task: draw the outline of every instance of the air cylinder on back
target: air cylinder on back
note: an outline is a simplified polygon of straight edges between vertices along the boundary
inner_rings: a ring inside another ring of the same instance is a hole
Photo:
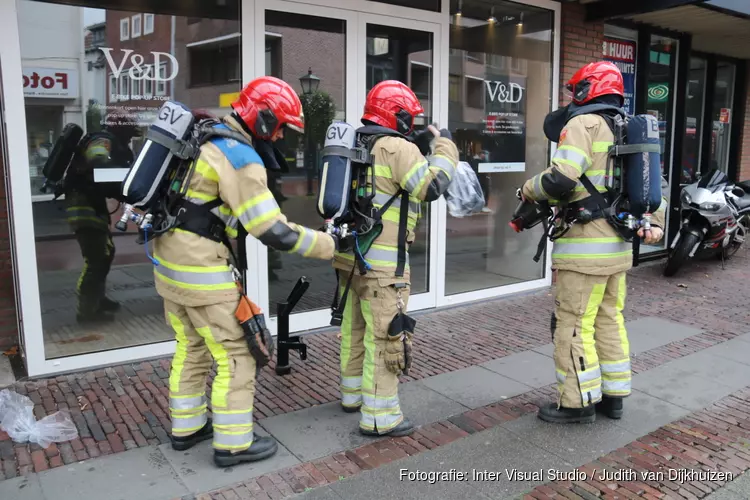
[[[652,115],[638,115],[631,118],[627,124],[627,142],[628,146],[637,145],[648,145],[648,151],[624,155],[624,164],[626,171],[626,187],[630,208],[630,214],[639,219],[646,213],[654,213],[659,207],[662,199],[661,184],[661,147],[658,121]]]
[[[83,129],[75,123],[68,123],[63,129],[61,135],[55,143],[43,168],[43,174],[49,182],[53,184],[59,182],[63,178],[68,167],[75,153],[76,148],[84,134]]]
[[[144,145],[122,184],[122,193],[126,202],[133,206],[146,211],[159,199],[160,187],[164,181],[167,173],[177,168],[182,159],[176,156],[171,149],[177,140],[186,140],[190,135],[195,121],[191,110],[179,102],[167,101],[159,110],[156,118],[149,128]]]
[[[317,206],[318,214],[327,221],[336,221],[347,215],[352,185],[352,176],[351,153],[355,144],[356,134],[355,128],[345,122],[334,122],[328,127],[322,155],[322,169],[320,175],[320,186]]]

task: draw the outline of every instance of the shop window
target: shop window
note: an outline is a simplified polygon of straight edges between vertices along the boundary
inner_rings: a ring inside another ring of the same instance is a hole
[[[380,3],[407,7],[435,12],[441,12],[441,0],[370,0]]]
[[[532,259],[543,231],[540,226],[517,235],[507,224],[517,204],[515,192],[526,180],[543,171],[549,164],[549,143],[541,132],[545,116],[551,111],[552,82],[554,17],[552,11],[508,1],[461,0],[461,16],[451,16],[449,47],[457,56],[449,59],[449,73],[462,76],[467,86],[459,102],[451,102],[448,115],[449,127],[458,148],[461,161],[466,161],[478,175],[486,203],[482,212],[467,218],[447,217],[445,280],[445,294],[452,295],[476,291],[543,278],[545,273],[544,258],[537,264]],[[457,13],[459,0],[450,0],[450,13]],[[517,25],[522,14],[523,26]]]
[[[197,60],[190,49],[205,40],[221,39],[240,32],[239,2],[228,2],[236,7],[205,7],[205,2],[139,2],[129,13],[122,10],[127,3],[104,0],[68,1],[18,0],[20,52],[25,71],[35,71],[45,76],[60,73],[68,81],[67,89],[49,89],[48,95],[34,95],[24,88],[28,155],[28,174],[31,187],[33,223],[41,315],[40,343],[25,346],[26,352],[41,353],[46,360],[97,353],[107,358],[107,351],[174,340],[174,332],[165,322],[163,301],[154,288],[154,264],[147,259],[145,246],[136,242],[138,234],[132,222],[125,233],[113,228],[123,211],[111,194],[119,188],[117,182],[106,185],[94,182],[92,173],[80,189],[95,197],[93,210],[96,229],[87,233],[67,209],[79,201],[70,183],[63,189],[63,196],[53,201],[52,191],[43,192],[43,166],[64,126],[74,122],[88,133],[98,131],[110,132],[106,118],[127,115],[143,134],[166,99],[174,99],[193,109],[205,109],[220,118],[229,112],[225,96],[241,90],[240,38],[235,35],[222,51]],[[141,138],[117,139],[117,154],[111,150],[107,166],[125,170],[139,154],[145,141]],[[120,310],[103,315],[96,302],[102,295],[120,303]],[[143,12],[144,6],[159,3],[159,12]],[[82,52],[85,43],[101,46],[101,50]],[[202,78],[200,88],[191,87],[194,75]],[[188,16],[202,21],[188,27]],[[165,28],[154,37],[156,26]],[[315,215],[312,205],[304,210]],[[290,288],[282,285],[285,296]]]
[[[129,40],[130,36],[130,18],[125,18],[120,20],[120,40],[122,41]]]
[[[711,122],[711,135],[709,165],[709,169],[718,169],[726,173],[728,172],[729,155],[732,124],[732,111],[734,98],[735,72],[737,67],[733,64],[721,61],[717,65],[714,89]]]
[[[466,105],[473,108],[479,109],[483,109],[484,105],[484,100],[485,84],[483,80],[473,77],[467,77],[466,86]]]
[[[688,184],[694,182],[700,169],[703,131],[704,122],[703,118],[706,87],[707,60],[693,57],[690,61],[690,68],[688,76],[685,105],[685,112],[686,118],[683,142],[683,162],[680,171],[680,184]]]
[[[428,99],[431,92],[431,82],[430,78],[431,74],[431,67],[422,63],[412,61],[411,66],[411,82],[410,86],[420,100],[424,100]]]
[[[461,76],[450,74],[449,77],[449,102],[461,102]]]
[[[153,14],[148,13],[144,14],[144,27],[143,34],[146,35],[150,34],[154,32],[154,14]]]
[[[132,15],[132,29],[131,38],[136,38],[141,36],[142,20],[142,14]]]
[[[239,82],[240,52],[239,44],[236,45],[208,48],[201,47],[189,48],[190,74],[190,87],[209,85],[218,85],[236,82]]]

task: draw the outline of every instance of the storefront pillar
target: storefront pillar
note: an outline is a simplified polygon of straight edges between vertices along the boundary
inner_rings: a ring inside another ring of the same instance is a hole
[[[10,231],[10,225],[8,221],[8,211],[9,198],[7,194],[6,171],[7,167],[6,162],[7,144],[4,139],[5,133],[0,134],[1,139],[0,146],[0,352],[7,350],[18,343],[17,304],[11,248]],[[4,127],[5,122],[2,111],[3,107],[0,107],[0,127]]]
[[[737,180],[750,180],[750,120],[747,119],[750,118],[750,64],[746,64],[744,81],[745,83],[743,91],[744,93],[744,115],[745,119],[742,127],[740,139],[738,142],[740,149],[738,152],[738,170]]]

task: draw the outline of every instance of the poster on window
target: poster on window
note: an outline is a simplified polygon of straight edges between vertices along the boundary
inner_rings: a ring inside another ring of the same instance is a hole
[[[478,167],[479,173],[518,172],[525,172],[526,132],[526,79],[519,77],[511,77],[507,75],[488,75],[484,82],[485,116],[482,121],[482,148],[481,157]]]
[[[621,71],[623,78],[625,98],[624,101],[624,107],[628,114],[635,114],[635,83],[636,61],[636,42],[612,37],[605,37],[603,44],[603,56],[604,60],[614,63]]]

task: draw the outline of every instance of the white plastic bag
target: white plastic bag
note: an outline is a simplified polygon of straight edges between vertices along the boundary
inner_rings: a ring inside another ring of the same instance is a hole
[[[20,443],[30,442],[38,444],[41,448],[47,448],[53,442],[63,442],[78,438],[78,432],[67,411],[60,411],[36,421],[33,411],[34,405],[30,398],[4,389],[0,394],[0,429],[6,432],[13,441]]]
[[[467,162],[459,162],[453,179],[446,193],[447,208],[451,216],[459,218],[480,212],[485,207],[485,200],[480,183],[476,175]]]

